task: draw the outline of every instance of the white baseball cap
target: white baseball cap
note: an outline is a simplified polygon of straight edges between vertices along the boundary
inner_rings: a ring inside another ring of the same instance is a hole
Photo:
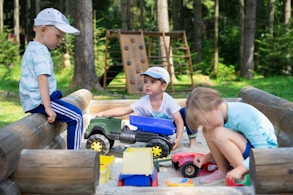
[[[34,20],[34,26],[50,25],[54,25],[57,28],[63,32],[71,34],[76,35],[80,34],[80,31],[69,24],[69,23],[65,16],[59,11],[53,8],[46,8],[39,12],[39,13],[35,19]]]
[[[149,76],[153,78],[160,79],[162,79],[168,84],[170,80],[170,76],[167,70],[161,67],[151,67],[147,69],[148,70],[140,74],[140,76],[148,75]]]

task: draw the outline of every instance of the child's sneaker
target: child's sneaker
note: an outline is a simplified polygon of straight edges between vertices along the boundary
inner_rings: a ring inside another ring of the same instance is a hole
[[[221,170],[217,170],[212,173],[200,179],[199,183],[202,184],[208,184],[217,183],[215,182],[223,181],[225,179],[226,175],[227,174],[220,171]]]
[[[231,180],[233,179],[227,178],[226,179],[226,185],[229,186],[249,186],[251,185],[250,180],[250,175],[248,174],[246,174],[243,179],[240,179],[236,181]]]

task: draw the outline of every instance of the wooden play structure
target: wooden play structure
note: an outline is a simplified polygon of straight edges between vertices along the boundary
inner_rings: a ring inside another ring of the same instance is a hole
[[[189,48],[186,36],[185,31],[161,32],[126,31],[120,30],[108,30],[106,33],[106,43],[105,60],[104,73],[102,76],[100,81],[104,89],[111,87],[109,86],[110,82],[120,73],[124,73],[125,77],[121,77],[121,82],[126,84],[125,86],[129,94],[142,93],[143,79],[140,75],[143,72],[149,67],[154,66],[160,66],[166,68],[171,76],[170,79],[170,90],[173,92],[183,90],[191,90],[194,88],[192,62]],[[179,82],[175,82],[176,78],[176,74],[184,74],[188,76],[189,82],[185,88]],[[160,52],[160,43],[163,44],[164,52]],[[176,89],[176,86],[180,86],[181,87]]]
[[[0,130],[0,195],[7,195],[50,194],[58,195],[65,194],[94,194],[99,184],[99,153],[90,150],[70,151],[65,149],[65,142],[61,135],[66,129],[66,125],[62,123],[56,122],[52,124],[47,123],[45,116],[38,114],[31,114],[1,129]],[[239,98],[225,99],[228,101],[242,101],[250,104],[256,107],[261,111],[271,120],[275,127],[280,148],[270,149],[251,149],[250,171],[252,187],[237,187],[215,186],[211,187],[203,186],[197,186],[188,188],[166,187],[159,186],[155,188],[151,187],[131,187],[131,193],[136,194],[170,194],[174,193],[189,194],[279,194],[293,194],[293,122],[293,103],[253,87],[245,87],[238,93]],[[72,103],[80,108],[85,114],[91,114],[101,110],[105,110],[112,106],[125,106],[131,104],[134,100],[93,100],[92,94],[87,90],[81,89],[65,97],[64,100]],[[129,188],[118,188],[115,190],[121,194],[129,194]],[[185,99],[176,100],[181,106],[185,105]]]

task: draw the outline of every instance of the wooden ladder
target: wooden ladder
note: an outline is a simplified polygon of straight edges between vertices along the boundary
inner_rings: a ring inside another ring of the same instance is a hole
[[[144,32],[144,36],[149,37],[148,44],[148,60],[150,64],[150,66],[155,66],[155,65],[151,63],[152,59],[163,59],[164,63],[162,64],[161,65],[167,68],[168,71],[170,75],[170,83],[171,91],[174,92],[176,91],[175,86],[176,84],[177,86],[182,85],[177,82],[177,84],[174,83],[174,79],[176,79],[176,71],[179,75],[179,72],[175,70],[178,69],[178,66],[185,66],[184,71],[186,72],[180,72],[180,74],[189,74],[190,82],[189,84],[186,84],[190,87],[186,89],[191,91],[194,87],[193,74],[192,62],[191,58],[190,51],[187,40],[185,31],[174,31],[172,32]],[[153,47],[152,49],[153,38],[155,37],[161,37],[163,42],[165,51],[165,55],[160,54],[156,56],[153,56],[152,53]],[[184,60],[186,64],[174,64],[177,63],[173,60],[176,58],[180,58]],[[177,52],[179,51],[184,53],[183,55],[181,54],[180,56],[175,54],[177,50]],[[175,42],[178,44],[174,45],[173,43]],[[180,43],[178,41],[182,41]],[[179,46],[178,43],[181,44]]]

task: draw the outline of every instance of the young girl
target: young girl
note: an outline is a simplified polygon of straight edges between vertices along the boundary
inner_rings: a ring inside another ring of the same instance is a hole
[[[209,175],[205,176],[200,179],[200,184],[209,184],[229,178],[235,181],[242,178],[249,171],[249,156],[251,148],[274,148],[278,146],[276,137],[274,133],[274,128],[272,124],[265,115],[252,106],[248,104],[240,102],[224,102],[217,90],[201,87],[193,90],[191,94],[188,96],[186,106],[186,119],[188,126],[192,129],[198,129],[199,126],[203,126],[203,133],[210,151],[206,156],[195,157],[194,164],[200,168],[204,164],[210,161],[215,160],[218,166],[218,170]]]

